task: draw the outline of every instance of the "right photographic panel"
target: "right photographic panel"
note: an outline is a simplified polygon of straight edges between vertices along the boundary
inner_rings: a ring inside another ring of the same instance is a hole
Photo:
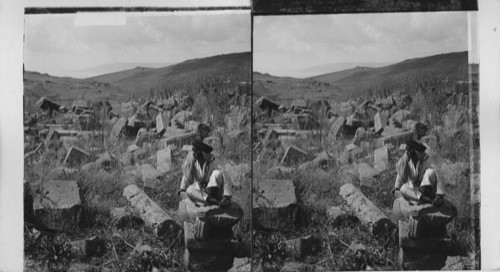
[[[260,271],[458,270],[480,269],[479,224],[479,148],[478,105],[479,89],[476,12],[416,12],[400,13],[265,16],[253,16],[253,31],[253,270]]]

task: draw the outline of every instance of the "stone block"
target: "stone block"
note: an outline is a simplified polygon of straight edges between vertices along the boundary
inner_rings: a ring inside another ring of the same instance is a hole
[[[342,129],[346,122],[346,119],[343,117],[339,117],[335,122],[330,128],[329,132],[328,137],[333,140],[340,136]]]
[[[39,218],[46,226],[52,229],[64,230],[69,229],[74,229],[78,221],[78,216],[81,206],[81,202],[79,188],[75,181],[60,180],[58,181],[48,181],[41,184],[40,193],[34,196],[33,208],[35,216]]]
[[[128,119],[124,117],[121,117],[113,126],[110,134],[110,138],[112,141],[116,141],[121,138],[123,134],[128,121]]]
[[[157,153],[157,170],[161,173],[165,173],[171,170],[172,168],[173,158],[172,149],[171,147],[167,147],[167,148],[159,150]]]
[[[379,133],[382,129],[384,129],[387,124],[387,113],[385,112],[377,112],[377,113],[374,118],[374,123],[375,133]]]
[[[373,187],[376,185],[377,181],[377,177],[379,172],[375,170],[372,166],[366,163],[360,163],[355,166],[357,171],[358,177],[361,183],[360,186]]]
[[[215,232],[206,239],[204,240],[199,240],[195,239],[195,225],[190,222],[184,221],[184,245],[192,252],[212,254],[219,255],[235,256],[235,254],[239,249],[240,245],[236,237],[234,237],[233,233],[230,229],[223,231]]]
[[[384,146],[384,147],[379,148],[374,151],[374,167],[375,171],[379,171],[378,172],[386,170],[389,166],[389,151],[388,146]]]
[[[159,171],[149,164],[143,164],[145,165],[141,165],[141,174],[142,180],[144,183],[144,187],[146,188],[150,188],[154,189],[156,187],[157,183],[161,181],[163,174]]]
[[[289,146],[286,150],[281,162],[284,165],[289,165],[299,163],[307,159],[308,153],[294,146]]]
[[[399,146],[403,143],[412,138],[413,138],[414,132],[412,131],[404,131],[406,132],[401,132],[397,134],[385,137],[379,138],[378,142],[377,140],[377,144],[380,148],[386,144],[391,144],[394,146]]]
[[[157,115],[156,120],[156,130],[157,134],[161,135],[165,132],[167,127],[168,127],[170,120],[170,116],[169,112],[167,113],[161,113],[161,112]]]
[[[257,183],[257,188],[255,188],[253,207],[254,218],[256,225],[265,228],[275,229],[280,228],[280,223],[288,227],[293,226],[295,221],[297,201],[295,194],[295,186],[291,180],[264,180]]]

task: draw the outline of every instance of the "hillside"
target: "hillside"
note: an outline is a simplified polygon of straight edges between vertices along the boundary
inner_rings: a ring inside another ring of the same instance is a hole
[[[77,79],[66,77],[56,77],[46,74],[42,74],[35,72],[26,71],[24,74],[24,96],[26,104],[28,105],[37,101],[40,97],[45,96],[65,105],[71,104],[74,99],[82,97],[91,100],[103,100],[107,99],[112,100],[123,95],[122,90],[109,84],[95,81],[90,79]]]
[[[358,73],[372,70],[377,68],[365,67],[356,67],[354,68],[345,70],[331,73],[324,74],[319,76],[312,77],[311,79],[313,79],[321,82],[330,83],[334,83]]]
[[[226,75],[230,75],[234,81],[249,81],[249,77],[251,69],[251,53],[249,52],[221,55],[205,58],[189,60],[178,64],[162,68],[138,68],[89,78],[98,82],[109,83],[122,89],[130,91],[143,91],[160,86],[165,83],[169,82],[195,78],[195,77],[205,75],[216,73]]]
[[[384,88],[395,89],[405,83],[416,79],[423,76],[439,76],[443,78],[447,77],[452,80],[467,80],[468,52],[456,52],[406,60],[402,62],[378,68],[358,67],[333,73],[329,73],[305,79],[300,79],[288,77],[277,77],[256,72],[254,74],[254,94],[257,96],[268,96],[285,104],[296,97],[305,96],[313,100],[320,99],[326,99],[345,98],[349,96],[367,96],[370,89],[376,91]]]
[[[463,72],[464,76],[467,76],[468,52],[458,52],[456,53],[452,53],[436,55],[428,57],[412,59],[384,67],[371,69],[352,74],[352,75],[342,79],[337,82],[341,87],[360,88],[369,86],[381,81],[391,81],[393,82],[403,80],[417,76],[418,74],[423,75],[439,75],[445,77],[454,77]]]

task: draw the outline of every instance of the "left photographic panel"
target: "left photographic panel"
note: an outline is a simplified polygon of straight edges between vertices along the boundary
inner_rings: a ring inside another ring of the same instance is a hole
[[[35,8],[25,12],[23,76],[24,95],[24,271],[215,271],[228,270],[236,266],[241,271],[250,271],[251,224],[250,133],[251,76],[251,17],[249,9],[190,11],[109,12],[104,9],[85,13],[78,12],[41,14]]]

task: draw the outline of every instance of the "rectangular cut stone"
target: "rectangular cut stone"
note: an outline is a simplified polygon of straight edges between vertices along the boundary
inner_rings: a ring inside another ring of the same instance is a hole
[[[329,135],[328,135],[332,140],[337,138],[342,128],[346,122],[346,121],[345,117],[339,117],[332,126],[331,126],[329,131]]]
[[[256,193],[253,194],[254,199],[253,204],[253,213],[255,222],[257,227],[272,229],[290,228],[295,223],[295,217],[297,200],[295,194],[295,186],[291,180],[262,180],[256,184],[258,188],[255,188]]]
[[[194,224],[188,221],[184,221],[184,239],[185,245],[189,250],[194,251],[201,253],[205,253],[221,255],[233,256],[239,247],[239,243],[237,239],[230,230],[223,233],[214,233],[205,240],[199,240],[195,239],[195,231]]]
[[[377,171],[383,171],[387,169],[389,165],[389,151],[388,146],[384,146],[384,147],[379,148],[374,151],[374,169]]]
[[[90,157],[90,154],[83,150],[77,147],[74,146],[70,148],[64,161],[64,164],[71,167],[74,166],[78,166],[85,163],[89,161]]]
[[[162,173],[161,173],[152,166],[149,164],[143,164],[145,165],[141,165],[141,172],[142,180],[144,183],[144,187],[150,188],[154,188],[159,181],[160,181],[162,177]]]
[[[170,147],[157,151],[157,170],[162,173],[164,173],[170,171],[172,167],[172,151]]]
[[[57,181],[50,181],[44,182],[41,186],[40,194],[34,196],[33,208],[35,216],[37,216],[48,228],[61,230],[66,229],[72,229],[76,228],[77,218],[81,205],[80,193],[78,185],[75,181],[59,180]]]
[[[156,130],[158,134],[161,134],[165,132],[168,126],[169,122],[167,114],[163,113],[160,112],[157,116],[156,119]]]
[[[374,118],[374,122],[375,132],[376,133],[380,132],[386,126],[387,122],[387,116],[383,113],[378,111]]]

